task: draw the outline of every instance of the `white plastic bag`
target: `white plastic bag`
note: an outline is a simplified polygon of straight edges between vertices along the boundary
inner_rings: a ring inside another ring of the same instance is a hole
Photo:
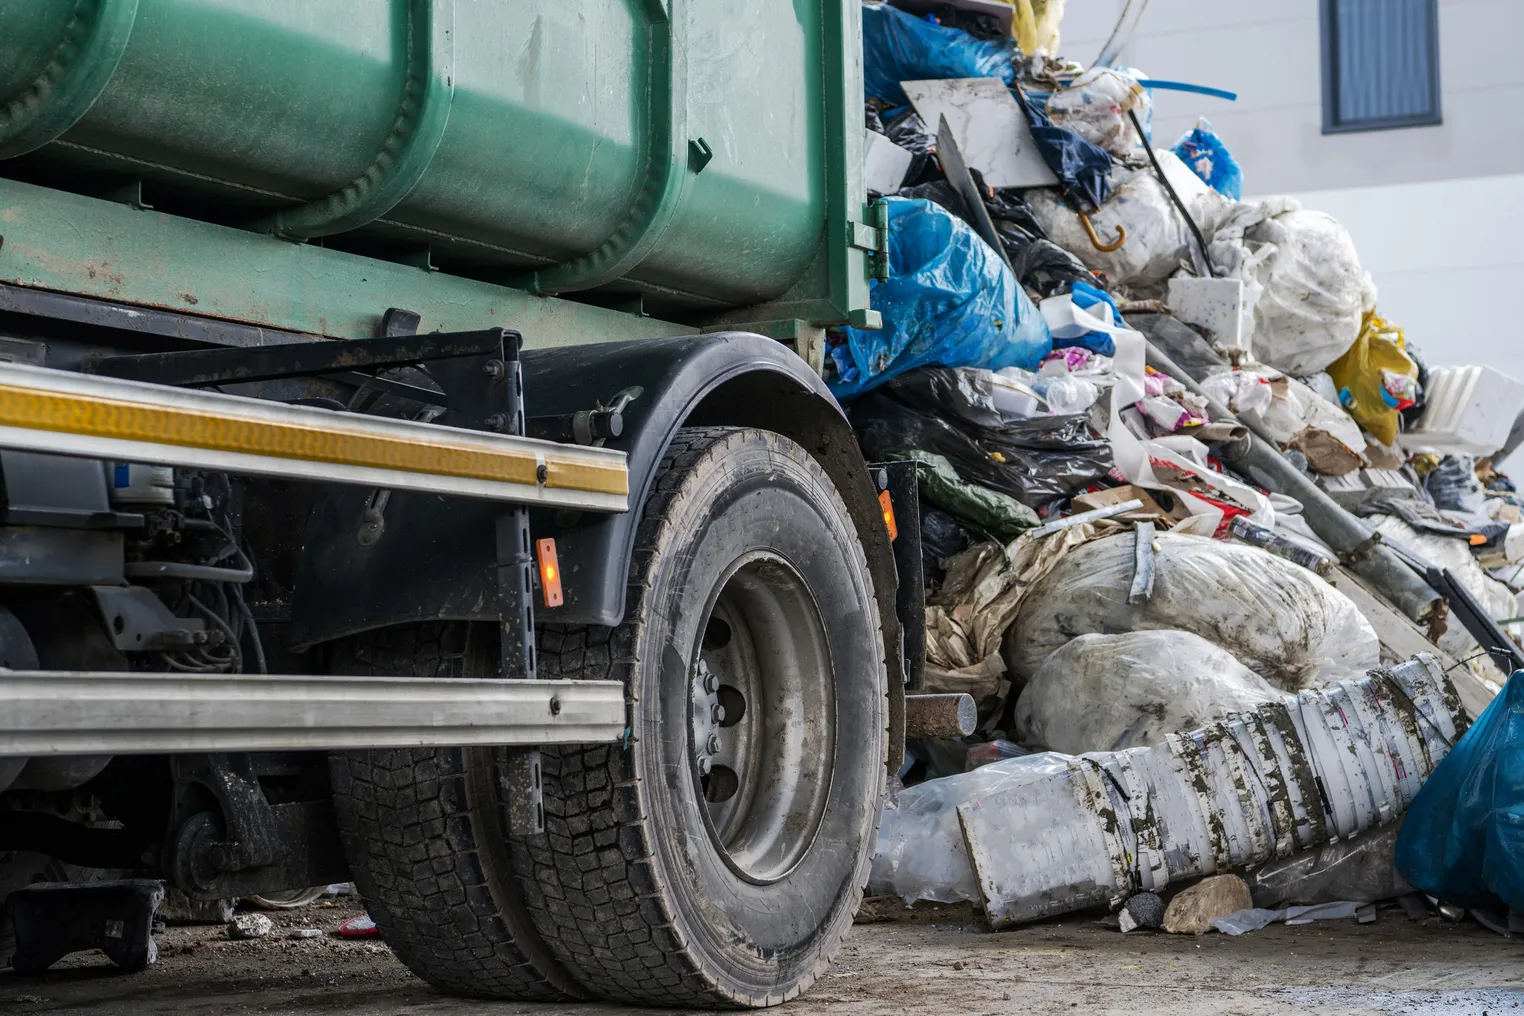
[[[1158,630],[1187,630],[1210,640],[1276,687],[1292,692],[1363,672],[1379,664],[1380,646],[1374,630],[1351,601],[1315,574],[1257,548],[1171,532],[1156,535],[1153,595],[1134,606],[1127,601],[1135,570],[1135,535],[1130,533],[1104,537],[1073,549],[1029,590],[1016,617],[1006,659],[1021,678],[1031,678],[1049,655],[1080,634]]]
[[[1362,268],[1353,240],[1338,221],[1323,213],[1304,209],[1292,198],[1272,198],[1264,201],[1240,203],[1216,223],[1209,248],[1213,265],[1226,277],[1243,279],[1245,313],[1241,336],[1259,361],[1297,377],[1322,371],[1346,352],[1358,338],[1363,312],[1375,306],[1375,288],[1369,274]]]
[[[1077,214],[1050,189],[1034,189],[1027,192],[1034,216],[1053,242],[1076,255],[1088,268],[1105,273],[1114,285],[1127,287],[1135,295],[1163,296],[1163,284],[1190,256],[1191,232],[1150,167],[1135,170],[1118,165],[1111,174],[1112,195],[1089,219],[1103,244],[1116,240],[1118,225],[1126,228],[1127,238],[1119,249],[1109,252],[1100,251],[1091,242]],[[1156,153],[1166,176],[1206,238],[1211,238],[1223,217],[1229,213],[1233,203],[1209,187],[1170,151],[1160,150]]]
[[[1326,475],[1344,475],[1362,467],[1367,444],[1358,423],[1342,409],[1299,380],[1275,375],[1266,375],[1272,396],[1270,405],[1259,417],[1269,435],[1281,445],[1304,452],[1314,472]]]
[[[884,811],[868,888],[871,895],[895,895],[910,903],[923,899],[937,902],[978,901],[982,898],[969,860],[956,809],[961,804],[975,802],[997,792],[1031,783],[1067,769],[1069,757],[1052,753],[1038,753],[994,763],[963,774],[930,781],[900,791],[897,806]]]
[[[1225,651],[1190,631],[1149,630],[1115,635],[1084,634],[1049,655],[1024,687],[1015,707],[1016,729],[1023,744],[1074,754],[1155,745],[1173,731],[1197,729],[1231,711],[1248,711],[1284,695]]]
[[[1132,75],[1111,68],[1094,67],[1080,75],[1067,87],[1053,92],[1047,103],[1046,109],[1054,125],[1070,130],[1116,156],[1125,156],[1140,145],[1140,140],[1128,115],[1129,111],[1136,111],[1141,122],[1147,123],[1151,104],[1148,93]]]

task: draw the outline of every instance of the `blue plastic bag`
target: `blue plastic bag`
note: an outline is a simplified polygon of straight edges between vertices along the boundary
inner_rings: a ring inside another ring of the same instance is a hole
[[[1052,348],[1047,324],[998,255],[961,219],[929,200],[888,197],[890,280],[873,284],[870,305],[884,317],[881,330],[846,329],[847,343],[832,350],[839,378],[829,386],[838,399],[853,397],[915,367],[930,365],[1034,369]]]
[[[1074,305],[1116,325],[1122,324],[1121,315],[1111,295],[1083,281],[1076,281],[1071,285],[1070,297]],[[1115,356],[1115,343],[1111,335],[1098,331],[1090,331],[1076,336],[1064,337],[1054,336],[1052,345],[1054,349],[1075,346],[1081,347],[1102,356]]]
[[[1506,907],[1524,913],[1524,671],[1514,673],[1504,688],[1438,766],[1416,796],[1403,819],[1396,846],[1397,870],[1417,889],[1456,906],[1501,911]]]
[[[1172,150],[1197,176],[1218,192],[1235,200],[1241,199],[1243,183],[1242,169],[1222,140],[1213,130],[1208,120],[1203,116],[1193,129],[1181,137]]]
[[[960,29],[940,25],[887,5],[877,7],[864,5],[862,9],[862,29],[865,91],[868,98],[878,98],[898,105],[908,105],[909,100],[899,82],[906,81],[986,77],[996,77],[1009,84],[1014,80],[1014,69],[1011,62],[1015,52],[1013,40],[983,41]]]

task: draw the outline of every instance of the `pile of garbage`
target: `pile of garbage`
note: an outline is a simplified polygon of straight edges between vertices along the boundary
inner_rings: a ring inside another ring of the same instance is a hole
[[[1344,848],[1303,875],[1376,856],[1358,902],[1395,896],[1394,829],[1427,776],[1524,659],[1524,499],[1496,466],[1523,438],[1524,385],[1486,366],[1430,367],[1402,328],[1379,314],[1376,288],[1348,233],[1334,218],[1283,197],[1244,200],[1244,172],[1206,118],[1167,148],[1151,136],[1152,92],[1165,87],[1230,100],[1220,89],[1159,80],[1103,57],[1092,68],[1055,56],[1063,4],[1052,0],[872,0],[863,4],[866,179],[888,222],[887,274],[871,290],[882,328],[831,330],[824,370],[870,462],[915,461],[921,502],[917,531],[927,595],[924,692],[971,694],[980,714],[975,735],[910,743],[898,808],[886,818],[873,887],[886,895],[980,902],[995,927],[1153,892],[1201,876],[1321,856],[1332,842]],[[1256,893],[1256,903],[1309,902],[1301,892]],[[1349,789],[1351,812],[1328,791],[1330,779]]]

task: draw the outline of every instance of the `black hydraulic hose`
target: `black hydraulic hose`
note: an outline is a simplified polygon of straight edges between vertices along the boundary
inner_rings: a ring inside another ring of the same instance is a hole
[[[1207,243],[1202,233],[1165,174],[1134,110],[1128,110],[1128,115],[1160,181],[1175,206],[1183,217],[1198,245],[1204,265],[1211,276],[1216,277],[1216,273],[1207,250]]]

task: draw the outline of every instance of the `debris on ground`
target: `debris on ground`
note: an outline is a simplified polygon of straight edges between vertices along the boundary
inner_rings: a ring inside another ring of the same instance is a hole
[[[1163,930],[1170,933],[1200,935],[1212,930],[1214,921],[1250,909],[1252,902],[1249,888],[1242,878],[1235,875],[1219,875],[1204,879],[1175,895],[1166,909],[1162,923]]]
[[[1040,37],[1056,48],[1061,5],[1044,7],[1052,32],[990,15],[996,5],[893,0],[865,5],[866,128],[902,150],[900,179],[880,186],[890,221],[889,277],[873,285],[884,329],[832,329],[826,372],[870,461],[917,461],[926,602],[924,692],[972,694],[980,717],[973,736],[910,741],[896,801],[885,814],[871,888],[887,897],[981,903],[993,928],[1089,906],[1112,908],[1123,929],[1250,927],[1343,915],[1374,921],[1377,903],[1432,913],[1394,862],[1404,812],[1454,743],[1524,660],[1524,500],[1495,465],[1524,440],[1524,385],[1488,367],[1432,365],[1400,323],[1386,318],[1352,237],[1336,219],[1286,196],[1243,201],[1245,166],[1205,116],[1168,149],[1151,132],[1153,90],[1176,87],[1213,104],[1233,97],[1209,86],[1160,81],[1108,58],[1090,68],[1020,44]],[[1457,903],[1507,930],[1509,900],[1450,889]],[[1233,899],[1200,905],[1226,884]]]
[[[228,938],[232,940],[247,940],[263,938],[271,933],[274,928],[274,923],[269,917],[259,913],[245,913],[236,915],[228,922],[226,929]]]
[[[370,938],[379,936],[379,930],[373,919],[367,914],[360,914],[344,921],[336,928],[336,934],[343,938]]]

